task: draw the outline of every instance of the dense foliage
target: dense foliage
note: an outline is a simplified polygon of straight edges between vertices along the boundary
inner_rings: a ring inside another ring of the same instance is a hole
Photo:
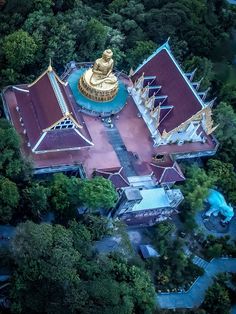
[[[230,299],[227,290],[218,283],[215,283],[213,286],[208,289],[203,306],[204,310],[205,308],[207,312],[209,312],[217,314],[228,314],[230,310]]]
[[[193,167],[188,168],[185,173],[187,180],[181,188],[185,196],[182,213],[186,229],[191,230],[195,227],[194,214],[203,207],[203,201],[213,183],[223,192],[229,202],[235,203],[236,129],[236,71],[232,63],[235,51],[231,33],[236,24],[236,10],[224,0],[90,0],[1,0],[0,8],[0,86],[30,82],[46,68],[50,58],[59,74],[63,72],[64,65],[71,60],[82,61],[92,61],[99,56],[105,48],[113,48],[116,67],[126,72],[135,67],[155,49],[170,37],[170,43],[176,57],[187,71],[196,69],[195,80],[202,79],[201,88],[203,90],[211,86],[210,97],[218,96],[218,103],[213,111],[213,117],[218,127],[215,133],[220,143],[217,155],[207,163],[206,171]],[[83,181],[76,178],[69,178],[61,174],[56,175],[48,182],[41,182],[31,178],[31,165],[21,158],[19,137],[5,120],[0,119],[0,222],[5,224],[30,219],[39,222],[42,215],[47,211],[54,211],[57,221],[66,225],[68,229],[58,225],[53,226],[45,224],[38,225],[28,222],[19,226],[12,247],[16,269],[12,284],[12,313],[151,313],[154,307],[153,300],[153,289],[147,274],[116,255],[106,257],[96,256],[92,251],[92,242],[107,233],[107,222],[95,216],[86,216],[79,224],[68,221],[77,216],[77,209],[93,212],[106,211],[115,204],[117,196],[111,183],[101,178]],[[172,230],[170,225],[162,224],[154,230],[155,244],[161,255],[160,259],[151,261],[149,267],[152,270],[159,289],[183,287],[201,272],[183,253],[181,242],[170,238]],[[196,313],[225,313],[229,306],[227,293],[215,284],[209,292],[204,307]],[[208,239],[205,245],[209,252],[209,258],[226,254],[231,248],[229,243]]]
[[[180,187],[184,196],[184,200],[182,205],[181,218],[185,224],[186,230],[190,231],[196,226],[195,219],[194,219],[196,212],[203,209],[203,204],[209,192],[209,188],[211,188],[214,182],[214,178],[207,175],[203,168],[199,168],[195,165],[189,166],[185,169],[185,175],[187,179],[181,187]]]
[[[227,5],[226,1],[213,0],[209,1],[201,0],[190,1],[186,0],[173,0],[169,1],[163,0],[154,1],[140,0],[116,0],[90,1],[72,0],[68,1],[62,0],[38,0],[28,1],[24,0],[19,3],[15,0],[8,0],[1,6],[0,17],[0,40],[3,45],[3,51],[0,57],[0,65],[3,78],[2,84],[4,85],[30,79],[44,69],[48,62],[49,58],[53,58],[53,63],[58,69],[70,60],[75,59],[82,61],[94,60],[107,46],[113,49],[118,66],[128,70],[138,64],[156,47],[171,37],[173,48],[179,60],[194,64],[207,64],[208,60],[215,57],[215,50],[220,51],[222,42],[226,43],[230,42],[230,31],[236,23],[235,12]],[[206,69],[210,67],[203,67],[204,75],[207,81]]]
[[[72,222],[67,230],[58,224],[54,226],[47,224],[35,224],[31,222],[27,222],[17,227],[17,231],[12,243],[12,252],[16,265],[16,271],[12,281],[12,288],[11,293],[12,303],[11,308],[13,313],[110,313],[141,313],[152,313],[154,308],[154,290],[149,275],[137,267],[130,265],[120,255],[105,256],[95,255],[92,249],[92,243],[94,236],[85,225]]]
[[[66,223],[71,219],[77,217],[77,208],[81,207],[86,207],[87,211],[98,211],[103,209],[107,210],[114,206],[117,199],[116,191],[111,182],[101,177],[97,177],[90,180],[83,180],[73,177],[70,178],[62,174],[54,174],[50,182],[42,181],[36,181],[32,176],[30,163],[20,155],[20,140],[15,131],[5,119],[0,119],[0,148],[1,152],[0,157],[0,199],[1,203],[0,210],[0,222],[16,222],[20,220],[29,218],[40,222],[40,217],[48,211],[54,212],[58,221]]]
[[[228,201],[233,203],[234,205],[236,202],[236,176],[233,165],[230,163],[226,163],[219,160],[210,159],[207,164],[208,174],[211,178],[214,178],[216,186],[221,190]]]
[[[218,238],[213,236],[214,235],[209,235],[204,241],[202,245],[202,252],[204,255],[205,259],[210,259],[219,257],[224,256],[236,257],[236,241],[232,241],[229,236],[222,237]]]
[[[151,271],[157,290],[166,291],[170,290],[171,291],[181,290],[183,289],[187,290],[191,284],[197,277],[202,275],[204,271],[199,267],[193,264],[190,258],[185,255],[183,248],[183,242],[175,237],[175,225],[167,221],[159,224],[153,227],[149,234],[155,247],[160,255],[160,258],[152,258],[147,261],[147,268]]]

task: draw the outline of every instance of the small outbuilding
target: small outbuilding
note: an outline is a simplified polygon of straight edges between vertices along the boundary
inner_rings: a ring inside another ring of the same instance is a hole
[[[152,257],[158,257],[161,255],[150,245],[140,245],[139,247],[143,258],[146,259]]]

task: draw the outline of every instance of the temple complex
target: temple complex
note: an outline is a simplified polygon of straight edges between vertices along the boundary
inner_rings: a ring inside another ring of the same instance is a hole
[[[39,175],[62,171],[76,174],[82,177],[102,176],[112,181],[120,195],[117,205],[111,212],[112,216],[121,218],[129,224],[151,224],[165,219],[175,213],[183,197],[179,189],[171,189],[172,184],[186,180],[177,161],[180,159],[214,155],[219,145],[213,134],[215,129],[212,119],[212,107],[215,100],[208,100],[207,91],[200,91],[200,82],[194,82],[194,72],[184,73],[171,51],[167,41],[142,63],[128,76],[113,67],[112,51],[108,49],[94,63],[72,62],[66,65],[65,72],[59,78],[51,65],[32,83],[6,87],[2,93],[5,115],[22,138],[22,154],[33,162],[35,174]]]

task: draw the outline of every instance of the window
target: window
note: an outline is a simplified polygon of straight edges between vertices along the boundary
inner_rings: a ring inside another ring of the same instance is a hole
[[[52,128],[52,130],[57,129],[68,129],[75,128],[75,126],[73,122],[68,118],[66,118],[66,119],[62,121]]]

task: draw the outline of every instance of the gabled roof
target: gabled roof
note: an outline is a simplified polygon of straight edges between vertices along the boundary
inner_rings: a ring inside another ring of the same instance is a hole
[[[90,147],[91,143],[87,140],[78,134],[76,129],[66,129],[64,130],[57,130],[49,131],[42,134],[46,134],[45,135],[43,139],[36,148],[35,151],[38,152],[54,151],[67,150],[74,150],[86,147]]]
[[[167,159],[161,162],[155,163],[151,163],[150,165],[153,172],[153,175],[156,177],[158,184],[169,183],[173,183],[182,181],[186,180],[177,162],[172,160],[166,156]]]
[[[154,249],[152,245],[148,245],[148,244],[146,245],[140,245],[139,247],[142,254],[143,258],[158,257],[161,255]]]
[[[163,96],[167,95],[168,97],[165,101],[165,105],[173,106],[173,108],[157,127],[162,135],[164,130],[168,132],[176,128],[189,119],[198,112],[205,106],[203,100],[198,94],[174,57],[170,50],[168,43],[166,43],[159,48],[146,60],[136,69],[132,77],[132,81],[137,81],[140,76],[144,75],[144,79],[151,77],[157,77],[148,85],[161,86],[161,88],[155,96]]]
[[[110,180],[116,188],[120,188],[129,186],[129,183],[127,178],[125,174],[124,175],[123,167],[117,167],[119,168],[97,169],[94,173],[94,175],[103,177]]]
[[[17,101],[17,109],[19,113],[19,118],[28,137],[30,146],[33,152],[50,151],[72,149],[79,149],[84,147],[93,145],[92,140],[80,113],[76,109],[70,98],[70,91],[68,85],[60,79],[50,66],[45,72],[31,84],[25,85],[13,86],[13,90]],[[70,125],[67,130],[67,123],[71,124]],[[63,126],[61,125],[65,122]],[[74,129],[69,129],[69,127]]]

